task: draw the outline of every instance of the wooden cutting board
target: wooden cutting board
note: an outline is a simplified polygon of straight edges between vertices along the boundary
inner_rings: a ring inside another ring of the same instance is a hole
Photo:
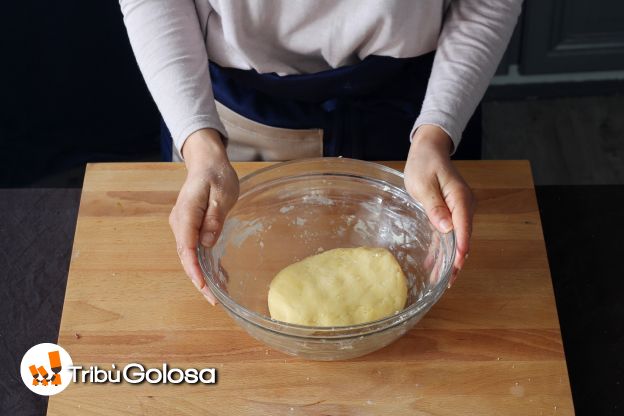
[[[119,368],[133,362],[160,369],[163,362],[175,367],[217,368],[219,381],[215,385],[127,384],[72,384],[62,393],[49,399],[49,415],[207,414],[216,415],[573,415],[571,394],[538,209],[529,164],[525,161],[470,161],[456,164],[474,191],[479,203],[474,225],[471,255],[458,281],[420,323],[398,342],[367,356],[343,362],[310,362],[284,355],[252,339],[229,318],[220,306],[211,307],[183,274],[167,218],[186,173],[182,164],[90,164],[86,171],[60,330],[59,344],[68,350],[75,364],[110,369],[113,362]],[[239,163],[234,166],[241,177],[266,164],[261,163]],[[402,162],[387,163],[400,170]]]

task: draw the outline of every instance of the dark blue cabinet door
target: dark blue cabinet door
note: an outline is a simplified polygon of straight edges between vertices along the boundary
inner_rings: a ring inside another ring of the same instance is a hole
[[[620,70],[624,69],[624,0],[525,0],[524,21],[523,19],[520,64],[520,71],[525,74],[558,73],[589,71]]]

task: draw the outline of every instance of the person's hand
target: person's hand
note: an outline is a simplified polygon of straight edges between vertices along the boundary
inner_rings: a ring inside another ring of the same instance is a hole
[[[450,285],[454,282],[468,255],[475,201],[471,190],[450,161],[450,152],[453,145],[449,136],[440,128],[434,125],[422,125],[415,131],[405,168],[405,184],[407,192],[423,205],[430,220],[440,232],[445,233],[455,230],[456,238],[456,253]]]
[[[212,305],[216,304],[216,299],[205,283],[199,264],[196,250],[199,242],[206,247],[211,247],[216,242],[221,231],[225,217],[237,200],[239,191],[239,183],[237,175],[229,161],[219,133],[212,129],[202,129],[190,135],[185,142],[182,150],[187,169],[187,177],[180,191],[175,205],[169,217],[169,222],[176,240],[178,255],[185,271],[197,288]]]

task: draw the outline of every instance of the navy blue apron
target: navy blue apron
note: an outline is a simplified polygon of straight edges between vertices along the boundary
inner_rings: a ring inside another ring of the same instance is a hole
[[[292,75],[260,74],[255,71],[226,68],[210,62],[210,72],[215,99],[233,111],[249,119],[268,126],[295,129],[321,128],[323,132],[323,156],[341,156],[367,160],[404,160],[407,156],[410,144],[409,134],[422,106],[434,56],[433,52],[416,58],[397,58],[378,56],[370,56],[356,64],[311,74]],[[478,109],[464,132],[462,142],[454,157],[458,159],[479,159],[481,151],[480,109]],[[172,139],[163,122],[161,128],[161,142],[164,160],[171,160]]]

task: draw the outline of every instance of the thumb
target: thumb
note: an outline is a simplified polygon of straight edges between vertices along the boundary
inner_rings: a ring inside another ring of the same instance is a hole
[[[453,229],[452,217],[447,205],[442,195],[438,182],[436,181],[419,189],[412,193],[412,196],[422,204],[429,219],[439,232],[448,233]]]

